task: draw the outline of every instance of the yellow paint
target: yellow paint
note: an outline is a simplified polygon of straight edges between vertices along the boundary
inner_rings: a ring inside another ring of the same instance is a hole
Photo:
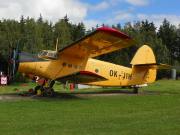
[[[145,45],[142,46],[144,47],[139,48],[139,49],[136,53],[134,57],[131,62],[132,65],[149,64],[153,64],[156,63],[155,57],[153,52],[151,48],[149,46]]]
[[[58,79],[65,76],[73,74],[80,71],[88,71],[99,75],[107,79],[108,80],[95,82],[87,83],[91,85],[108,86],[130,86],[142,84],[147,83],[151,83],[155,81],[156,77],[156,68],[152,68],[149,64],[153,64],[156,63],[154,55],[152,49],[146,45],[144,45],[138,50],[133,59],[131,63],[132,64],[132,68],[130,68],[118,65],[111,63],[98,60],[86,57],[80,57],[82,54],[77,55],[77,57],[71,57],[74,53],[69,50],[65,52],[60,53],[59,55],[59,59],[55,60],[51,60],[39,62],[21,62],[18,70],[20,72],[28,74],[32,74],[49,79],[57,80]],[[143,65],[145,66],[140,66],[138,65]]]

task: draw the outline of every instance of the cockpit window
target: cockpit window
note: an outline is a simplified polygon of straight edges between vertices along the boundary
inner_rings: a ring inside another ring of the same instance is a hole
[[[57,57],[57,53],[48,53],[48,56],[51,57],[56,58]]]
[[[41,56],[46,56],[48,53],[49,52],[43,51],[38,54]]]
[[[43,50],[44,51],[40,52],[38,56],[42,58],[53,59],[57,59],[57,55],[58,57],[57,52],[53,51]]]

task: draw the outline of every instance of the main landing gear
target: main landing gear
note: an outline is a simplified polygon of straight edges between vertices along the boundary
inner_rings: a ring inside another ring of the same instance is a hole
[[[37,85],[34,89],[34,93],[37,95],[47,96],[51,97],[54,96],[55,93],[54,92],[53,85],[54,87],[55,81],[53,80],[49,80],[48,82],[44,79],[45,80],[40,80],[42,81],[41,84]]]

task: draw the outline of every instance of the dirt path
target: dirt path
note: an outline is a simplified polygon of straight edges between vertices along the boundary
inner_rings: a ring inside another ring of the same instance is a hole
[[[0,95],[0,101],[13,100],[21,100],[26,98],[19,95],[13,94],[15,95],[11,94],[12,95],[6,94],[8,95]]]
[[[54,97],[41,97],[34,95],[30,95],[24,96],[16,94],[8,94],[0,95],[0,101],[4,101],[19,100],[23,100],[38,99],[75,99],[82,98],[95,97],[100,96],[98,97],[107,96],[117,96],[122,95],[133,96],[137,96],[137,94],[133,94],[121,93],[59,93]]]
[[[6,94],[0,95],[0,101],[17,100],[22,100],[39,99],[43,99],[41,100],[46,99],[73,99],[94,97],[111,96],[135,96],[152,95],[156,95],[161,93],[147,91],[138,93],[139,94],[135,94],[131,92],[125,91],[126,92],[122,91],[118,91],[114,92],[113,91],[111,92],[96,92],[80,93],[55,93],[57,94],[53,97],[41,97],[34,95],[20,95],[16,93],[14,94]]]

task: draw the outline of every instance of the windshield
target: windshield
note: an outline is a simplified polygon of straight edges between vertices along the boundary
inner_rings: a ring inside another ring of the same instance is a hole
[[[57,52],[56,51],[52,51],[44,50],[42,51],[37,55],[42,58],[56,59],[57,59]]]

